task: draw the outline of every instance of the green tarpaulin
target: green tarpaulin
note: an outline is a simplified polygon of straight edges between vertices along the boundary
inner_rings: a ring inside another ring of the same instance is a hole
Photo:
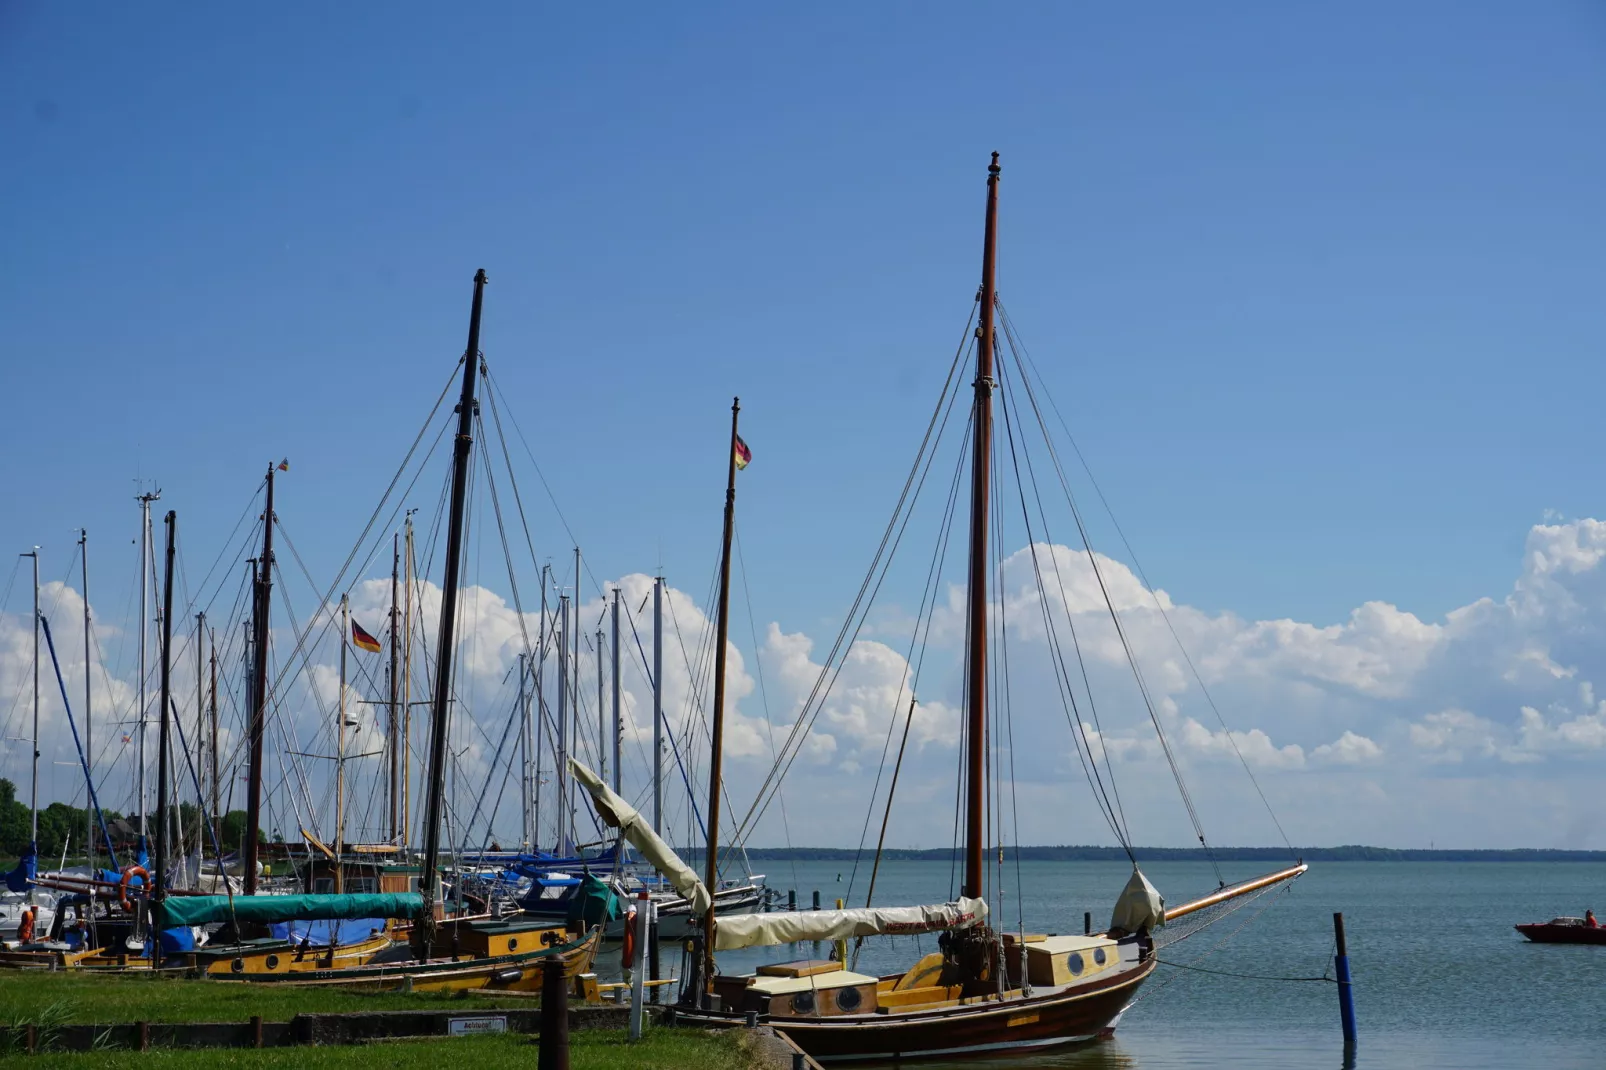
[[[621,915],[619,897],[608,882],[588,872],[584,875],[580,886],[573,895],[567,913],[567,924],[577,929],[587,929],[596,925],[604,925]]]
[[[422,896],[417,893],[381,893],[377,894],[333,894],[233,896],[174,896],[153,907],[158,916],[158,928],[202,925],[214,922],[233,920],[264,924],[294,921],[388,918],[407,919],[417,917],[422,909]]]

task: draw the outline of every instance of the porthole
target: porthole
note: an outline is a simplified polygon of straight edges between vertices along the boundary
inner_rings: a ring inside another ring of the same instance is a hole
[[[1107,962],[1107,955],[1104,948],[1100,947],[1095,949],[1093,955],[1095,964],[1102,966]]]
[[[816,1006],[815,994],[811,991],[803,991],[793,995],[792,1006],[794,1013],[803,1014],[809,1014],[814,1013]]]
[[[862,1002],[862,994],[859,989],[851,987],[841,989],[836,991],[836,1002],[839,1009],[850,1013],[858,1009]]]
[[[508,950],[511,952],[516,951],[518,946],[518,941],[516,937],[508,939]]]
[[[265,960],[265,965],[268,970],[273,970],[277,968],[280,961],[278,955],[268,955]]]
[[[1074,952],[1067,956],[1067,966],[1073,976],[1079,975],[1084,971],[1085,965],[1084,961],[1080,953]]]
[[[240,973],[244,971],[245,965],[243,958],[236,957],[231,961],[230,966],[231,971],[235,973]]]

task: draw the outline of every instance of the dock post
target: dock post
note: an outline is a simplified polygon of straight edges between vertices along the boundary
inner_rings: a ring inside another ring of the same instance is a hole
[[[661,980],[661,972],[659,922],[655,904],[649,924],[647,944],[649,979],[655,982]],[[650,1001],[656,1005],[659,1001],[659,986],[654,985],[651,990]]]
[[[812,892],[812,909],[818,911],[821,906],[820,892],[817,889]]]
[[[651,921],[655,906],[651,901],[647,892],[644,888],[640,893],[634,917],[627,918],[627,923],[635,926],[635,935],[631,969],[629,1028],[629,1037],[632,1041],[641,1039],[643,1029],[645,968]]]
[[[1084,935],[1091,935],[1091,912],[1084,912]]]
[[[570,1070],[569,1039],[568,989],[561,957],[551,954],[544,963],[541,1008],[538,1065],[538,1070]]]
[[[846,939],[841,939],[834,942],[836,958],[842,965],[843,970],[847,969],[848,956]],[[843,898],[837,898],[835,901],[837,910],[842,910],[846,904]]]
[[[1351,1048],[1357,1044],[1357,1036],[1352,983],[1348,956],[1343,914],[1336,911],[1333,916],[1336,945],[1335,970],[1337,979],[1343,1037],[1346,1048]]]
[[[788,911],[795,912],[797,908],[796,905],[796,890],[791,888],[788,892]]]

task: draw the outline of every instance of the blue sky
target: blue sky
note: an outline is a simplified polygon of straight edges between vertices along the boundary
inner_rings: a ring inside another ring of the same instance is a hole
[[[977,277],[985,157],[1004,153],[1000,288],[1154,582],[1208,613],[1335,624],[1372,599],[1427,619],[1510,589],[1535,522],[1597,515],[1606,180],[1606,18],[1594,4],[1111,5],[724,7],[343,6],[274,10],[10,3],[0,9],[0,337],[6,373],[0,428],[8,463],[0,546],[45,545],[45,577],[62,578],[78,526],[89,527],[100,589],[122,595],[131,577],[135,477],[155,478],[180,514],[191,559],[210,561],[270,459],[291,458],[278,506],[315,573],[336,567],[462,348],[473,270],[490,272],[482,344],[598,576],[663,568],[701,592],[717,538],[726,413],[736,393],[756,460],[742,481],[741,526],[757,615],[818,636],[832,630],[861,575],[968,310]],[[569,542],[548,510],[536,537],[560,558]]]

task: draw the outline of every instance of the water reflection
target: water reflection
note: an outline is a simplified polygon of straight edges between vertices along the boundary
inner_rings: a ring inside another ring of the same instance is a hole
[[[1057,1050],[1051,1053],[1025,1054],[981,1060],[966,1060],[961,1064],[950,1061],[931,1063],[898,1063],[907,1070],[951,1070],[961,1065],[968,1070],[1036,1070],[1040,1068],[1056,1070],[1140,1070],[1140,1063],[1122,1044],[1119,1039],[1109,1039]]]

